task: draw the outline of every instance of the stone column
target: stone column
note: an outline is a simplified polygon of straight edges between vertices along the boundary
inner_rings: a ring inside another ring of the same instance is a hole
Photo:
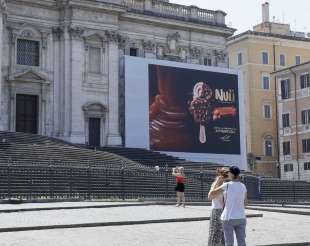
[[[117,32],[107,31],[106,34],[108,42],[108,50],[107,48],[108,56],[108,88],[109,86],[108,95],[108,137],[108,145],[112,146],[121,145],[122,142],[119,130],[119,51],[118,44],[120,37]]]
[[[63,91],[61,100],[60,109],[62,113],[63,135],[66,140],[70,140],[71,130],[71,114],[72,108],[71,97],[72,93],[71,88],[72,88],[71,81],[71,53],[69,27],[65,25],[63,36],[63,43],[62,56],[63,62],[62,73],[63,77],[62,82],[62,88],[61,88]]]
[[[2,93],[3,95],[3,80],[2,71],[2,67],[3,51],[2,53],[3,47],[3,32],[4,18],[6,10],[6,1],[2,0],[0,2],[0,130],[5,130],[4,122],[3,115],[4,117],[3,110],[3,98]]]
[[[53,112],[53,130],[52,136],[56,137],[63,136],[63,131],[60,129],[64,129],[60,126],[62,125],[61,120],[62,118],[60,108],[62,98],[61,96],[63,91],[61,88],[62,79],[61,75],[62,69],[62,60],[61,43],[61,39],[63,32],[64,31],[60,28],[54,28],[53,31],[53,42],[54,48],[53,53],[53,66],[54,74],[53,79],[54,77],[53,86],[52,84],[53,92],[52,104]]]
[[[73,27],[75,28],[70,28],[71,44],[71,106],[71,132],[70,141],[76,143],[85,143],[84,122],[84,117],[82,109],[82,104],[81,100],[82,94],[83,71],[84,55],[85,51],[83,43],[82,35],[84,31],[78,27]]]

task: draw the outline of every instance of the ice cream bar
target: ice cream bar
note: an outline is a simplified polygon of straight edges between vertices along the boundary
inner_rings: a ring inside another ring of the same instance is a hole
[[[206,125],[211,117],[211,99],[213,94],[211,88],[204,82],[199,82],[194,86],[193,93],[193,99],[190,104],[190,111],[193,115],[194,119],[194,121],[200,124],[199,141],[202,143],[206,143],[205,123]]]

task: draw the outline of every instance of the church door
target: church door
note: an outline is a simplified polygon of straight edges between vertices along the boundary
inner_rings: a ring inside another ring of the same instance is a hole
[[[89,118],[89,145],[92,146],[100,146],[100,128],[101,119],[99,118]]]
[[[21,132],[38,134],[38,97],[34,95],[29,95],[17,94],[16,97],[16,132]]]

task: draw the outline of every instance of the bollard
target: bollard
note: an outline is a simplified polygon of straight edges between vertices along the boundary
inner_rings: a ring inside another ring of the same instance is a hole
[[[7,190],[8,190],[7,192],[9,200],[11,197],[11,171],[10,164],[8,161],[7,170],[7,183],[8,185]]]
[[[165,197],[168,198],[169,197],[168,192],[168,164],[166,164],[165,169]]]
[[[124,165],[122,165],[121,170],[121,194],[122,200],[125,200],[125,190],[124,173],[125,175]]]
[[[203,202],[204,198],[204,186],[203,179],[204,175],[202,171],[200,171],[201,186],[201,199]]]

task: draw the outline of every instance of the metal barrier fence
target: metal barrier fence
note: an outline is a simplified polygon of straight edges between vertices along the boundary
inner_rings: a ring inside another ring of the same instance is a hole
[[[158,172],[154,169],[114,168],[111,166],[77,166],[61,164],[53,165],[43,165],[39,163],[28,164],[14,163],[9,163],[4,165],[0,165],[0,199],[18,198],[27,199],[69,199],[73,198],[88,199],[136,199],[141,198],[164,199],[173,199],[175,196],[174,185],[175,187],[175,179],[171,174],[171,170],[167,168],[161,168]],[[284,201],[310,201],[310,183],[302,182],[294,182],[272,179],[261,179],[254,176],[246,175],[241,179],[247,187],[249,200]],[[214,179],[214,173],[190,170],[186,170],[186,196],[187,200],[191,200],[200,201],[207,200],[207,196],[210,186]]]

